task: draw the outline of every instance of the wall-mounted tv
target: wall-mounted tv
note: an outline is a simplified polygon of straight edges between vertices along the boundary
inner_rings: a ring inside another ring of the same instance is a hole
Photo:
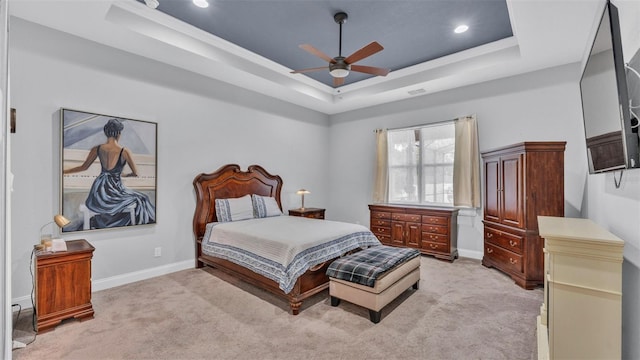
[[[607,1],[604,8],[592,45],[584,66],[580,84],[589,170],[591,174],[624,169],[640,167],[640,161],[638,129],[638,119],[631,115],[627,84],[627,74],[623,56],[619,17],[617,7]]]

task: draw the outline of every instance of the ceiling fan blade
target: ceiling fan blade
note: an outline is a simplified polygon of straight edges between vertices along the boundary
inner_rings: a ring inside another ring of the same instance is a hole
[[[335,63],[335,60],[322,52],[311,45],[307,44],[303,44],[298,46],[300,47],[300,48],[316,56],[321,58],[330,63]]]
[[[326,70],[329,68],[326,66],[322,66],[324,67],[309,68],[297,70],[296,70],[289,72],[293,74],[300,73],[304,73],[317,71]]]
[[[379,76],[385,76],[391,71],[388,69],[368,66],[356,65],[351,65],[351,70],[354,71],[358,72],[371,74]]]
[[[344,60],[348,64],[352,64],[356,62],[372,55],[384,49],[380,44],[375,41],[371,43],[358,50]]]
[[[342,78],[334,77],[333,80],[334,87],[337,87],[343,84],[344,84],[345,79],[343,76]]]

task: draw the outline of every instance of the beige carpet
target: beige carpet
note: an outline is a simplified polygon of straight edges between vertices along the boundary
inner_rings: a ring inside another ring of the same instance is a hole
[[[421,260],[421,278],[419,290],[408,290],[383,310],[381,323],[375,325],[369,321],[368,311],[343,301],[338,307],[331,307],[327,291],[307,300],[298,316],[288,315],[288,304],[279,298],[228,277],[215,269],[183,271],[94,293],[93,300],[95,319],[82,322],[66,321],[54,330],[37,336],[36,340],[25,348],[12,351],[15,359],[323,359],[536,359],[536,318],[543,296],[542,289],[524,290],[515,285],[511,279],[494,269],[484,268],[479,261],[462,258],[451,263],[423,256]],[[25,343],[32,340],[30,311],[23,312],[14,334],[14,339]]]

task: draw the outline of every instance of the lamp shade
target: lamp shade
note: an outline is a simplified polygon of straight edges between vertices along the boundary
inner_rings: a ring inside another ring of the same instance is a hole
[[[70,222],[67,218],[60,214],[58,214],[54,216],[54,222],[61,228],[69,224]]]

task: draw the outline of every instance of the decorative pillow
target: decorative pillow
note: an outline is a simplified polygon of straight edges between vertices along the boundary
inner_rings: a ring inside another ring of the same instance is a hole
[[[279,216],[283,214],[279,207],[275,198],[271,197],[267,197],[253,194],[252,198],[254,213],[255,218],[262,218],[266,217]]]
[[[215,200],[215,204],[216,214],[218,222],[228,222],[249,219],[253,218],[253,207],[251,197],[250,195],[246,195],[240,198],[218,199]]]

